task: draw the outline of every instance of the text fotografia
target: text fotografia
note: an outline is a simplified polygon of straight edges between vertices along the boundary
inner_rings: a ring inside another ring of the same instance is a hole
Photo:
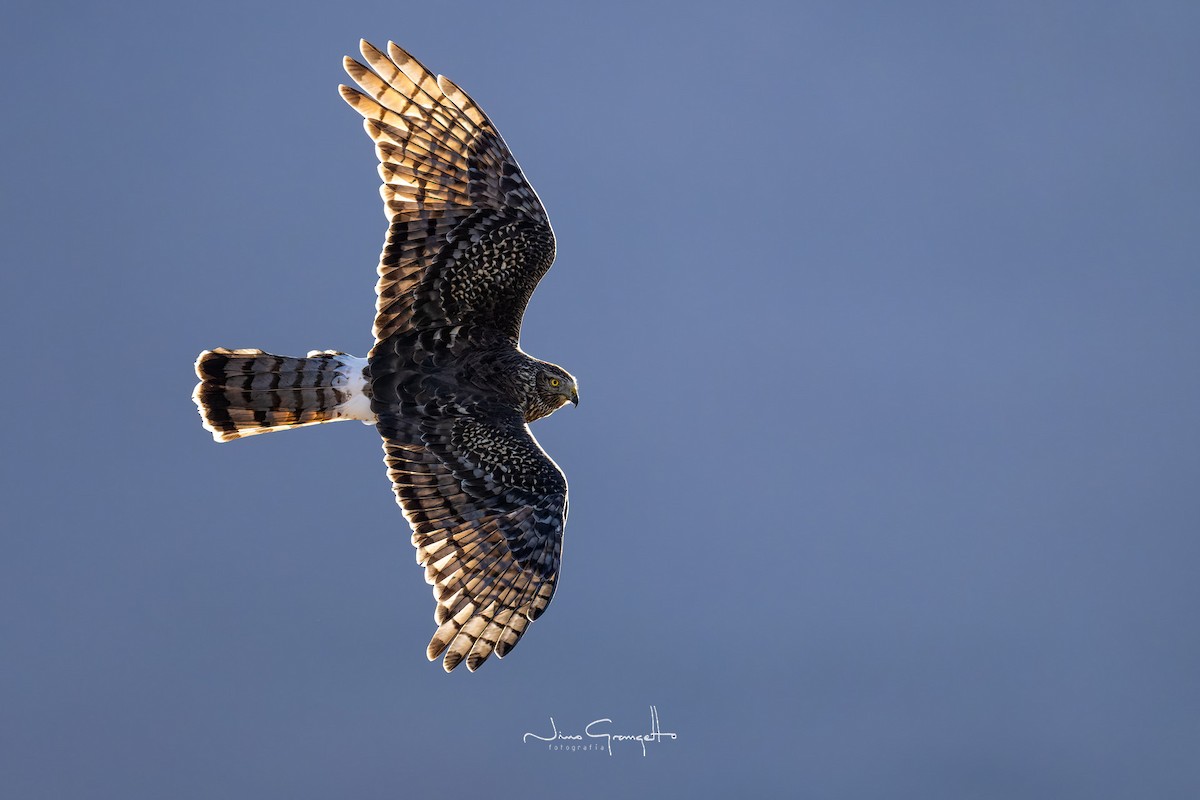
[[[677,733],[662,731],[656,706],[650,706],[650,731],[645,733],[628,734],[615,732],[613,728],[613,721],[608,718],[594,720],[585,726],[582,734],[572,734],[559,731],[553,717],[550,717],[550,735],[546,736],[528,732],[524,734],[523,742],[528,743],[531,739],[547,743],[547,748],[552,751],[578,752],[583,751],[606,751],[611,757],[614,743],[634,742],[640,745],[643,757],[647,756],[647,744],[677,739]]]

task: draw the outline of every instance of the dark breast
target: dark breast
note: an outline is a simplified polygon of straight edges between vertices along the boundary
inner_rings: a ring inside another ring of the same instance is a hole
[[[494,412],[524,409],[530,378],[526,364],[529,360],[508,338],[492,330],[454,326],[395,334],[375,347],[370,360],[372,406],[377,416],[397,415],[408,418],[458,416],[466,414],[489,416]]]

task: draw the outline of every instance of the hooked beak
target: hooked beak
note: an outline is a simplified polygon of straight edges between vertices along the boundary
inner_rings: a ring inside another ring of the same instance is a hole
[[[570,402],[572,402],[573,406],[577,408],[579,404],[579,397],[577,389],[573,388],[571,394],[569,398]]]

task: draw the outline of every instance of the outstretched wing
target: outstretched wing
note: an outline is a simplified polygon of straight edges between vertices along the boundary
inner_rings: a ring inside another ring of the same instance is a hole
[[[381,192],[390,226],[380,260],[374,333],[377,343],[398,332],[467,323],[492,327],[515,341],[519,338],[521,320],[530,295],[553,261],[556,244],[544,208],[490,120],[464,92],[445,77],[432,75],[419,61],[389,41],[386,54],[362,40],[360,50],[369,67],[347,57],[343,66],[362,91],[340,86],[343,98],[365,118],[364,127],[375,143],[380,164]]]
[[[465,416],[414,420],[388,416],[380,422],[388,471],[398,500],[413,530],[412,540],[437,602],[435,620],[439,626],[426,651],[431,661],[444,653],[443,666],[448,672],[465,659],[472,672],[493,653],[504,657],[551,601],[558,575],[567,506],[567,484],[561,471],[539,446],[520,417],[515,414],[500,420]]]

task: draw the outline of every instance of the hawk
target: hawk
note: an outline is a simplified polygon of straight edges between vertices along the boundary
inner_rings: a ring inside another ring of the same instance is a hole
[[[383,440],[386,466],[398,502],[412,530],[412,542],[436,600],[436,628],[426,653],[450,671],[464,661],[473,672],[493,653],[503,658],[549,605],[558,579],[568,502],[566,477],[531,435],[528,424],[579,398],[576,379],[562,367],[530,357],[518,346],[522,318],[531,293],[553,262],[556,242],[543,205],[490,120],[465,92],[391,42],[383,51],[362,40],[360,50],[366,65],[347,57],[343,66],[359,88],[339,86],[343,99],[362,116],[379,160],[380,189],[389,226],[379,263],[373,346],[365,359],[334,351],[313,351],[303,358],[272,355],[257,349],[215,349],[202,352],[194,366],[200,382],[192,395],[206,427],[218,442],[327,422],[355,419],[376,426]]]

